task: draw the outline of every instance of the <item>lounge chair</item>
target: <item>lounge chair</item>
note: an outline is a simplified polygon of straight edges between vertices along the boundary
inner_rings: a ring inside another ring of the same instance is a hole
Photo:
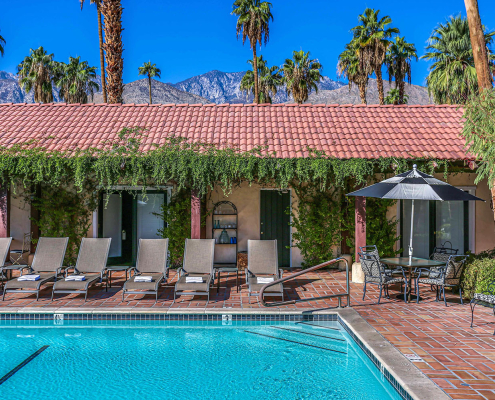
[[[28,269],[32,275],[39,275],[39,279],[31,281],[20,281],[18,277],[10,280],[5,284],[2,300],[4,300],[6,293],[10,292],[31,293],[36,293],[36,299],[39,300],[39,295],[40,287],[46,283],[53,281],[62,273],[64,259],[68,241],[68,237],[62,238],[55,238],[42,237],[38,241],[33,261],[31,266],[21,266],[21,277],[23,274],[24,269]]]
[[[246,282],[248,285],[248,298],[251,296],[258,296],[261,289],[266,283],[259,282],[257,278],[273,279],[273,281],[283,278],[283,270],[278,268],[278,261],[277,240],[248,240],[248,264],[245,271],[246,275]],[[281,296],[284,301],[283,285],[281,283],[268,287],[263,293],[268,296]]]
[[[70,268],[66,269],[66,276],[61,279],[56,281],[53,286],[51,299],[53,300],[55,293],[84,293],[86,301],[89,288],[98,282],[102,282],[105,271],[111,240],[111,238],[83,238],[81,244],[76,264],[73,275],[67,276],[67,273]],[[74,275],[84,276],[84,280],[67,280]]]
[[[207,295],[209,300],[210,287],[214,282],[214,269],[213,271],[215,239],[186,239],[183,261],[183,266],[178,270],[179,278],[175,286],[174,297],[174,302],[177,295],[185,294],[188,295]],[[188,278],[202,278],[202,282],[188,282]]]
[[[167,280],[168,272],[167,263],[169,239],[140,239],[138,249],[136,265],[133,269],[134,275],[124,283],[122,297],[123,302],[125,294],[155,294],[156,301],[158,298],[158,291],[160,283]],[[146,276],[152,277],[150,282],[140,282],[135,280],[136,277],[143,277]]]
[[[0,238],[0,283],[3,284],[7,279],[6,271],[14,269],[19,270],[22,266],[17,265],[13,267],[5,265],[6,259],[9,252],[10,247],[12,240],[12,236],[7,238]]]

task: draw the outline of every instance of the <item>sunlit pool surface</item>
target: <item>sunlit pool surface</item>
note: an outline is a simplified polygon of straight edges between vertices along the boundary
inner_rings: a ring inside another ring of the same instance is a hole
[[[0,384],[0,397],[6,399],[55,400],[68,399],[195,399],[364,399],[369,400],[400,399],[399,395],[339,324],[332,321],[304,323],[285,322],[228,322],[130,321],[125,322],[113,321],[67,321],[59,326],[53,321],[23,322],[0,322],[0,376],[4,376],[39,350],[45,349]]]

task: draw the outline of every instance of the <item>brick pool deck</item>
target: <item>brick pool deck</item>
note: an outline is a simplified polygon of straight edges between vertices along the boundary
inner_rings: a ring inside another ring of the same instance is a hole
[[[436,302],[434,293],[425,286],[421,287],[422,300],[419,304],[413,303],[407,304],[395,297],[398,292],[390,288],[390,299],[383,298],[380,305],[376,304],[378,293],[375,286],[369,287],[366,298],[362,300],[363,284],[351,284],[351,306],[371,325],[404,354],[417,354],[424,361],[413,363],[454,399],[495,399],[495,339],[493,335],[495,320],[492,310],[477,305],[475,313],[475,326],[470,328],[470,308],[468,304],[461,305],[458,297],[447,293],[448,308],[441,302]],[[51,289],[42,291],[38,303],[34,295],[20,294],[8,294],[6,300],[0,303],[0,312],[7,312],[27,307],[40,308],[93,309],[106,308],[139,310],[145,308],[185,311],[233,308],[253,311],[263,308],[254,297],[248,298],[246,286],[238,293],[235,284],[235,274],[222,275],[220,292],[212,289],[208,305],[204,296],[183,296],[173,303],[173,285],[176,279],[175,271],[171,271],[169,283],[161,289],[157,304],[152,296],[128,295],[123,303],[121,288],[124,276],[113,273],[113,287],[106,291],[98,287],[90,290],[86,304],[82,295],[58,295],[54,301],[50,301]],[[346,275],[342,272],[323,271],[308,274],[285,284],[285,299],[310,298],[344,291]],[[332,299],[279,307],[276,311],[318,310],[336,307],[337,301]]]

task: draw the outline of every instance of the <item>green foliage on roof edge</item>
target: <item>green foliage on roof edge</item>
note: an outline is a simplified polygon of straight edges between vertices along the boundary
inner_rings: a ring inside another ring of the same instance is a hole
[[[271,153],[261,146],[245,153],[227,145],[221,148],[205,143],[192,143],[180,137],[170,137],[164,145],[153,145],[145,153],[141,148],[141,137],[146,134],[146,129],[138,127],[122,129],[115,140],[102,142],[102,148],[82,150],[76,148],[69,151],[50,151],[33,141],[7,148],[0,146],[0,178],[3,184],[8,182],[19,183],[26,187],[36,184],[59,186],[62,182],[73,181],[79,191],[89,185],[111,192],[114,185],[145,186],[158,186],[175,182],[178,188],[191,188],[204,195],[214,184],[220,184],[226,193],[242,181],[276,184],[280,187],[289,187],[292,182],[309,182],[324,190],[332,186],[343,187],[350,179],[356,185],[370,183],[376,173],[401,172],[410,169],[415,162],[425,172],[443,171],[446,177],[449,167],[448,160],[383,158],[375,159],[349,159],[345,160],[329,157],[322,153],[308,148],[309,156],[304,158],[278,158],[276,153]]]

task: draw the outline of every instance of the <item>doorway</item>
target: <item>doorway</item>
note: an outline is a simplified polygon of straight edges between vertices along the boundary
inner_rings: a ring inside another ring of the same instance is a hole
[[[280,268],[289,268],[291,265],[291,233],[290,218],[291,196],[290,190],[270,190],[262,189],[260,193],[260,236],[261,240],[277,240],[278,254],[278,262]]]
[[[159,231],[164,225],[164,220],[155,214],[162,212],[162,206],[167,199],[167,191],[147,191],[146,195],[123,191],[118,193],[102,194],[100,198],[98,214],[99,237],[108,237],[112,238],[107,265],[131,265],[135,264],[139,239],[147,239],[160,238]]]

